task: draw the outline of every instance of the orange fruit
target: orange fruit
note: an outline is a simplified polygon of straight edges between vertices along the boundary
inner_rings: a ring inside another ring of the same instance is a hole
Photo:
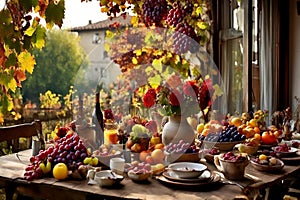
[[[54,166],[53,171],[53,176],[55,179],[62,180],[67,178],[68,176],[68,169],[66,165],[67,164],[62,163],[58,163]]]
[[[206,136],[207,136],[210,131],[210,129],[206,129],[206,128],[202,131],[201,135]]]
[[[258,140],[259,142],[261,139],[261,135],[259,133],[255,133],[253,137],[254,138]]]
[[[140,151],[139,157],[140,161],[145,162],[146,162],[146,157],[150,155],[147,151],[142,151],[141,153]]]
[[[155,149],[160,149],[164,148],[164,144],[163,143],[159,143],[155,145],[154,148]]]
[[[253,128],[255,132],[255,133],[260,134],[260,130],[259,127],[255,127]]]

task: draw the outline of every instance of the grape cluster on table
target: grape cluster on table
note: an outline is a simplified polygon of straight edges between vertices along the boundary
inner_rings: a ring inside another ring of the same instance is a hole
[[[181,140],[177,143],[172,143],[172,142],[168,144],[164,147],[164,150],[168,153],[195,153],[199,151],[199,150],[196,145],[192,144],[192,146],[190,143],[183,141],[185,140]]]
[[[83,165],[83,161],[88,155],[87,149],[77,134],[72,135],[68,135],[57,140],[55,146],[51,146],[45,150],[41,150],[36,156],[30,156],[30,164],[26,166],[24,176],[25,180],[31,180],[41,178],[45,175],[40,168],[40,164],[43,162],[50,162],[53,169],[56,163],[65,163],[69,170],[73,170],[78,169],[79,165]]]
[[[206,141],[215,142],[231,142],[242,141],[246,139],[246,136],[242,134],[239,133],[236,126],[230,125],[231,126],[227,126],[225,130],[221,131],[222,132],[212,133],[208,134],[205,138]]]

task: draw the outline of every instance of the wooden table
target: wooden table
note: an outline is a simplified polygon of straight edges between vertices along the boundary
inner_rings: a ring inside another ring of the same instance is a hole
[[[130,179],[126,178],[122,181],[120,187],[114,188],[104,188],[94,185],[88,185],[86,180],[70,180],[58,181],[53,178],[47,178],[39,179],[29,182],[25,181],[22,179],[25,167],[28,163],[29,157],[31,154],[31,150],[27,150],[18,153],[20,160],[17,158],[16,154],[12,154],[0,157],[0,186],[5,187],[7,191],[12,191],[16,188],[19,193],[45,199],[62,199],[66,200],[71,199],[141,199],[187,199],[191,200],[196,199],[207,199],[211,200],[228,199],[237,199],[237,197],[246,197],[242,192],[240,188],[234,185],[222,184],[216,184],[211,187],[200,188],[200,187],[189,190],[184,189],[167,187],[156,179],[152,179],[147,183],[144,184],[132,182]],[[238,181],[241,185],[247,185],[252,192],[250,196],[253,196],[258,190],[267,188],[299,172],[300,166],[290,166],[286,165],[281,174],[269,174],[257,171],[249,165],[246,169],[246,179],[242,181]],[[215,170],[214,166],[207,164],[211,170]]]

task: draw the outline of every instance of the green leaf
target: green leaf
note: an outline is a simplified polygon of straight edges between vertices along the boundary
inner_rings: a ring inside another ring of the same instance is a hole
[[[45,35],[46,29],[40,25],[38,26],[37,26],[35,34],[35,42],[34,46],[40,49],[44,47],[45,45],[45,41],[46,33]]]
[[[159,86],[162,80],[160,75],[158,74],[157,74],[153,77],[149,77],[148,80],[149,83],[152,88],[155,88]]]
[[[159,59],[154,59],[152,63],[153,67],[158,71],[161,72],[162,70],[162,61]]]
[[[14,66],[15,66],[17,59],[16,55],[14,52],[9,55],[7,60],[5,64],[6,64],[7,67]]]
[[[55,4],[54,1],[51,1],[46,10],[45,15],[46,23],[52,23],[56,24],[60,27],[62,26],[63,22],[64,15],[65,11],[65,2],[64,0],[60,0],[58,4]]]
[[[20,5],[24,8],[25,12],[28,12],[32,10],[32,7],[35,7],[37,5],[37,1],[35,0],[19,0]]]
[[[28,36],[32,36],[36,29],[37,28],[35,28],[31,26],[25,31],[25,33],[24,34]]]

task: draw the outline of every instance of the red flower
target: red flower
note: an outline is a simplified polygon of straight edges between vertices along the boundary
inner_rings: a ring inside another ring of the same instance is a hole
[[[199,93],[199,89],[197,85],[196,86],[196,81],[186,81],[183,86],[183,93],[186,95],[191,96],[195,96]]]
[[[146,92],[146,93],[143,98],[143,103],[146,108],[150,108],[151,107],[155,104],[156,94],[155,89],[151,88]]]
[[[183,96],[179,91],[175,90],[173,93],[172,91],[169,97],[170,103],[172,106],[179,106],[180,104],[183,100]]]
[[[202,84],[200,88],[200,91],[198,97],[199,105],[201,109],[202,110],[203,110],[212,105],[212,100],[211,98],[213,94],[214,90],[214,89],[212,85],[212,80],[210,79],[206,79]]]

